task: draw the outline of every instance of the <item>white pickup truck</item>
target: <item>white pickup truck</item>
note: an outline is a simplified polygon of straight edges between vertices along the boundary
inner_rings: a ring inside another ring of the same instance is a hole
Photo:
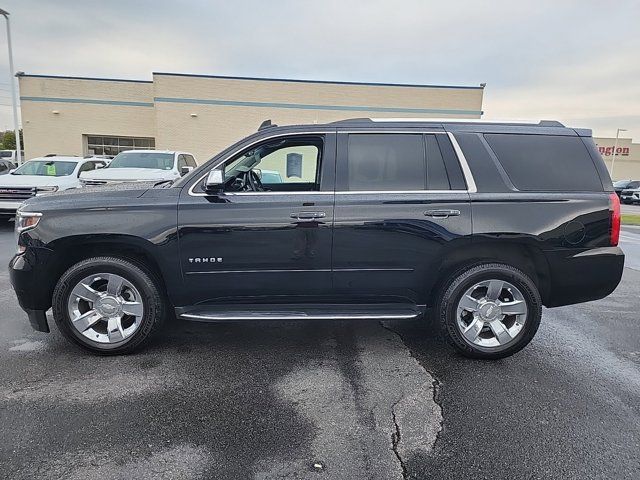
[[[152,181],[175,180],[195,169],[197,164],[193,155],[187,152],[155,150],[129,150],[120,153],[114,158],[107,167],[98,171],[85,172],[80,176],[81,183],[86,186],[91,186],[125,182]]]
[[[0,217],[13,217],[18,207],[27,199],[44,194],[81,187],[79,177],[81,173],[103,168],[107,165],[107,160],[96,158],[86,158],[67,156],[52,156],[31,159],[9,173],[0,177]]]

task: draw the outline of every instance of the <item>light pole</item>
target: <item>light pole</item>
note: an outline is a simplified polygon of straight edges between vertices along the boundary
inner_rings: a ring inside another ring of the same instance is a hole
[[[21,145],[19,128],[17,102],[18,104],[17,93],[15,83],[12,49],[10,29],[9,12],[8,12],[0,8],[0,14],[4,16],[6,21],[7,39],[9,62],[9,78],[12,95],[12,104],[14,124],[14,129],[16,141],[16,156],[18,165],[22,164],[21,151]]]
[[[622,132],[627,131],[626,129],[622,129],[618,128],[616,134],[616,136],[614,146],[613,154],[611,166],[611,177],[613,180],[614,167],[617,149],[619,135],[621,131]]]

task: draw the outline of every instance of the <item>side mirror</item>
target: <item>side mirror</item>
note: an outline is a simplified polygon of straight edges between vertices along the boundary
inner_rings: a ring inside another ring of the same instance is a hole
[[[213,169],[208,173],[205,183],[205,191],[221,190],[224,184],[224,179],[223,172],[218,169]]]
[[[184,176],[188,174],[192,171],[193,171],[193,167],[189,166],[182,166],[180,172],[181,176]]]
[[[101,163],[97,163],[99,164],[96,164],[96,169],[100,169],[105,168],[105,165]]]
[[[8,173],[10,174],[14,172],[15,172],[16,168],[12,168],[14,169],[10,169]]]

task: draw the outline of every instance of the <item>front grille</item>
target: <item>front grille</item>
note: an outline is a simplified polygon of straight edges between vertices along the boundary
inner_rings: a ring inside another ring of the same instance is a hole
[[[30,198],[36,195],[36,188],[32,187],[0,187],[0,200],[9,200],[22,201]]]

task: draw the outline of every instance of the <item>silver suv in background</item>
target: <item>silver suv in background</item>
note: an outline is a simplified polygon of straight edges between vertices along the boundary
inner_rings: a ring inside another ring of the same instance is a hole
[[[89,186],[126,182],[157,181],[175,180],[195,169],[197,164],[193,155],[187,152],[155,150],[129,150],[120,153],[111,161],[107,167],[98,171],[86,172],[81,175],[81,184]]]
[[[631,188],[628,188],[622,191],[620,198],[621,198],[621,202],[627,204],[631,204],[640,203],[640,182],[633,182],[631,183],[636,184],[635,187],[632,184]]]

